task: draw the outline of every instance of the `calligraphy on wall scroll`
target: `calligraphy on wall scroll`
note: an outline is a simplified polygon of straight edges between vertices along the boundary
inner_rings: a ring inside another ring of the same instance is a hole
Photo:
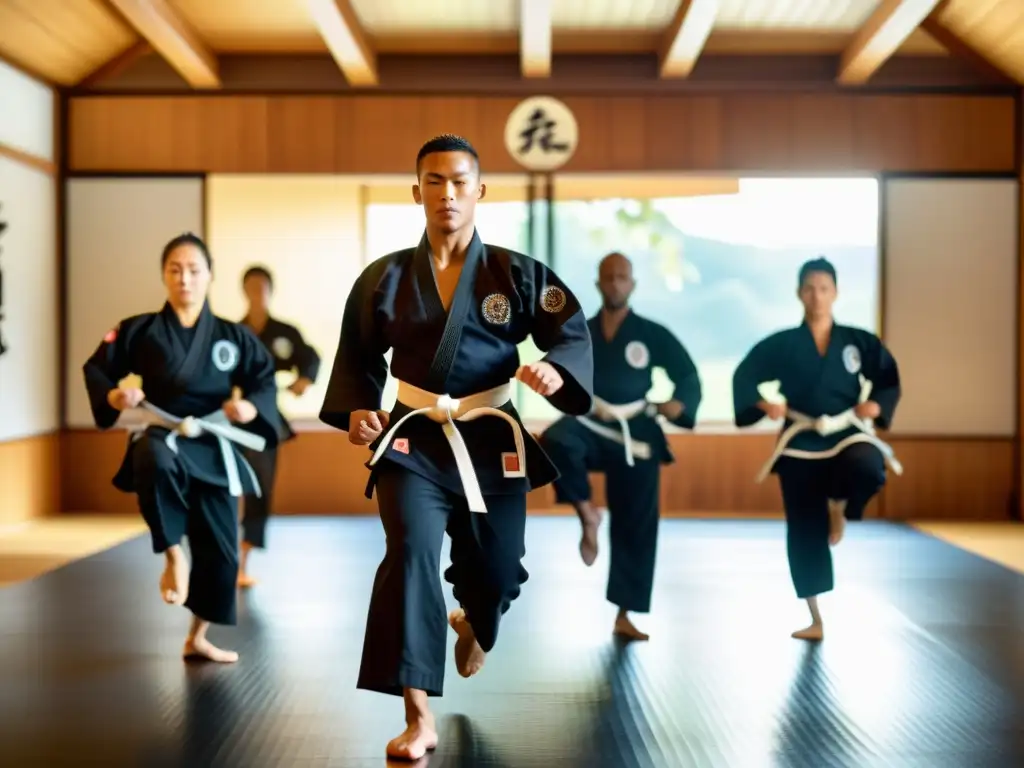
[[[578,142],[578,125],[574,115],[567,105],[555,98],[544,96],[535,96],[522,101],[512,110],[506,123],[505,134],[506,149],[515,160],[528,171],[539,173],[554,171],[569,161],[575,152]]]

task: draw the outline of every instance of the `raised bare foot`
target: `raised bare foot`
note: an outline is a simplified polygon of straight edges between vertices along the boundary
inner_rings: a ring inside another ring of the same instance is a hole
[[[165,551],[165,569],[160,580],[160,592],[163,600],[167,603],[173,605],[183,605],[187,599],[189,587],[189,564],[179,544]]]
[[[237,585],[241,588],[249,588],[255,586],[258,582],[255,578],[245,573],[240,571],[237,578]]]
[[[829,500],[829,544],[834,547],[839,544],[843,537],[845,530],[846,523],[845,512],[845,501]]]
[[[601,521],[601,512],[588,505],[577,510],[582,529],[579,547],[581,558],[586,566],[592,566],[598,555],[598,533]]]
[[[482,649],[476,639],[473,629],[466,617],[464,610],[460,608],[449,613],[449,623],[458,636],[454,651],[456,667],[460,675],[466,678],[470,677],[478,673],[484,665],[486,654]]]
[[[823,625],[815,623],[803,629],[792,632],[791,638],[811,641],[822,641],[824,636]]]
[[[205,637],[201,638],[196,637],[187,639],[184,646],[183,657],[189,660],[203,660],[221,663],[234,663],[238,661],[240,655],[236,652],[222,649],[215,646]]]
[[[390,741],[387,746],[387,756],[394,759],[413,761],[420,760],[429,751],[436,749],[438,742],[438,737],[433,716],[429,715],[425,717],[417,719],[410,723],[402,734]]]
[[[617,616],[614,626],[613,634],[633,641],[645,641],[649,640],[649,635],[639,630],[631,621],[627,616]]]

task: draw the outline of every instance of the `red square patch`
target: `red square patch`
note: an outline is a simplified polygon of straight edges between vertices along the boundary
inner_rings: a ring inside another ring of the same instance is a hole
[[[409,442],[407,438],[398,438],[393,441],[392,446],[394,451],[409,455],[410,450]]]
[[[504,470],[506,473],[519,472],[520,470],[520,464],[518,454],[504,454],[503,457]]]

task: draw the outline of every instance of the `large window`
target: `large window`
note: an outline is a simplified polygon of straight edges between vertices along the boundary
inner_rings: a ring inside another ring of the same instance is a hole
[[[699,367],[705,393],[698,422],[709,425],[732,422],[731,378],[736,365],[754,343],[768,334],[800,322],[801,309],[796,296],[796,276],[801,262],[823,254],[837,266],[840,294],[835,309],[837,321],[877,332],[879,324],[878,195],[876,179],[771,179],[764,178],[680,183],[678,192],[667,191],[663,178],[652,195],[645,197],[638,179],[629,179],[628,198],[611,198],[600,183],[602,199],[580,199],[588,186],[585,178],[556,184],[554,253],[543,253],[544,203],[537,203],[537,248],[526,249],[527,205],[520,201],[481,203],[477,223],[484,241],[527,251],[553,265],[562,279],[576,292],[588,316],[597,312],[601,302],[595,286],[597,262],[609,251],[620,250],[633,260],[637,285],[632,303],[637,312],[668,327],[685,345]],[[417,243],[423,228],[423,211],[412,203],[369,204],[366,213],[366,238],[373,256]],[[547,420],[558,415],[542,398],[521,388],[516,402],[525,419]],[[662,400],[671,394],[672,384],[657,370],[651,399]],[[519,350],[524,363],[540,358],[541,353],[528,341]]]

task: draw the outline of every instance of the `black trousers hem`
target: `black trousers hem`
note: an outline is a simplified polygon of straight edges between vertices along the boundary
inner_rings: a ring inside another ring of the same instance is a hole
[[[443,675],[439,676],[400,667],[397,682],[377,682],[361,676],[357,682],[357,689],[402,697],[406,688],[421,690],[425,691],[428,697],[438,698],[443,696]]]
[[[636,601],[634,597],[627,596],[617,597],[610,591],[606,593],[606,598],[608,602],[625,611],[644,614],[650,613],[651,609],[651,601]]]

